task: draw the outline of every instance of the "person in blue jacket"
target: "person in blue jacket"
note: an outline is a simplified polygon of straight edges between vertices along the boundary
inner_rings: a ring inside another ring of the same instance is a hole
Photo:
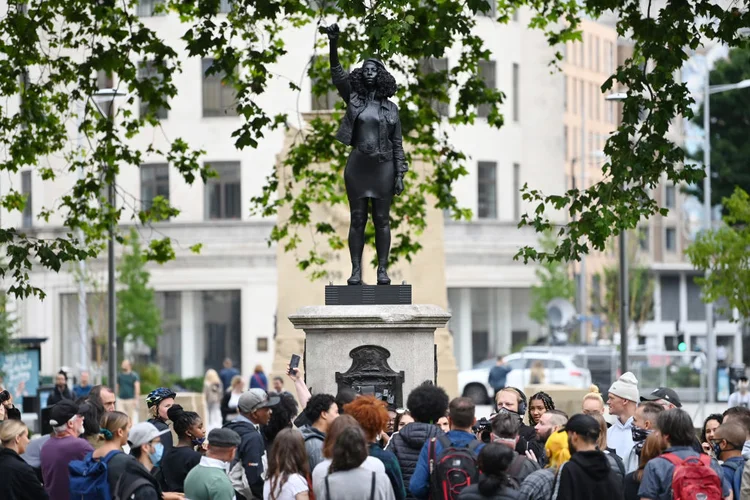
[[[476,423],[474,402],[471,398],[461,397],[452,400],[449,405],[449,418],[450,431],[445,435],[453,447],[464,447],[477,440],[472,431],[472,427]],[[431,441],[427,441],[423,447],[409,485],[409,492],[418,499],[428,499],[430,486],[430,476],[428,451]],[[435,457],[439,456],[443,449],[441,442],[436,440],[435,447]],[[481,441],[474,449],[475,453],[479,453],[484,445]]]
[[[491,369],[488,380],[489,385],[493,388],[495,394],[506,386],[507,376],[512,369],[505,362],[503,356],[498,356],[496,365]]]
[[[263,389],[251,389],[240,396],[238,404],[239,416],[223,427],[235,431],[242,439],[236,453],[236,459],[242,463],[249,486],[255,498],[263,498],[264,481],[263,476],[265,468],[264,463],[267,463],[265,441],[259,429],[270,421],[272,407],[277,405],[281,399],[277,396],[269,396]]]

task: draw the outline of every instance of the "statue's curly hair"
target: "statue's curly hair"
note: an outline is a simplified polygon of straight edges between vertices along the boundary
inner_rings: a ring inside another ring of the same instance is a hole
[[[396,80],[387,70],[378,65],[378,73],[375,84],[376,88],[375,95],[376,99],[390,98],[396,93],[397,87]],[[353,92],[363,96],[367,94],[363,71],[361,67],[351,71],[350,76],[350,82]]]

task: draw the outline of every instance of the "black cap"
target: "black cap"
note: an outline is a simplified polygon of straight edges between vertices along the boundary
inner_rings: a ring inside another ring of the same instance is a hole
[[[208,442],[210,446],[225,448],[237,447],[241,444],[241,439],[238,433],[230,429],[218,428],[210,431],[208,435]]]
[[[679,408],[683,407],[679,397],[675,391],[669,388],[665,387],[659,387],[646,396],[640,397],[641,401],[656,401],[662,399],[670,403]]]
[[[70,400],[62,400],[51,407],[49,415],[50,417],[50,426],[56,427],[64,425],[72,418],[76,415],[81,414],[77,404]]]
[[[573,432],[582,436],[585,436],[595,440],[600,436],[600,425],[598,421],[591,416],[583,414],[577,414],[572,416],[564,427],[564,430],[568,432]]]

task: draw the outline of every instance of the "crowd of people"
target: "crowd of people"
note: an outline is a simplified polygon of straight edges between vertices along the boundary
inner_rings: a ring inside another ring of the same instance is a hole
[[[287,371],[297,396],[284,390],[284,379],[272,379],[273,388],[245,387],[242,378],[229,367],[206,375],[206,416],[175,404],[176,393],[168,388],[157,388],[145,398],[150,419],[136,424],[127,412],[116,411],[115,391],[105,386],[92,386],[77,400],[62,396],[49,411],[52,434],[32,439],[10,399],[3,404],[5,420],[0,424],[0,475],[5,478],[2,499],[93,499],[292,500],[501,499],[552,500],[621,499],[625,500],[750,499],[750,409],[741,404],[707,417],[698,435],[675,390],[663,387],[641,397],[636,377],[627,371],[609,387],[606,403],[596,387],[582,398],[579,411],[571,416],[558,409],[552,396],[541,391],[528,397],[520,388],[497,386],[492,417],[477,419],[474,402],[465,396],[450,400],[445,390],[426,381],[407,395],[405,408],[392,408],[378,398],[343,389],[337,394],[311,394],[296,370]],[[269,382],[256,371],[251,378],[258,386]],[[604,417],[607,406],[614,420],[609,424]],[[221,417],[220,425],[207,424]]]

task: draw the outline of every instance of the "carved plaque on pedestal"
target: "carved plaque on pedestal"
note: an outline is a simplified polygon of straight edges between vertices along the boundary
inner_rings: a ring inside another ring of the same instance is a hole
[[[357,394],[372,395],[386,402],[390,405],[398,408],[403,407],[403,385],[405,376],[404,371],[396,372],[392,370],[387,361],[391,353],[383,347],[372,345],[365,345],[353,349],[349,355],[353,360],[350,368],[345,373],[335,372],[335,379],[339,390],[343,388],[352,388]]]

